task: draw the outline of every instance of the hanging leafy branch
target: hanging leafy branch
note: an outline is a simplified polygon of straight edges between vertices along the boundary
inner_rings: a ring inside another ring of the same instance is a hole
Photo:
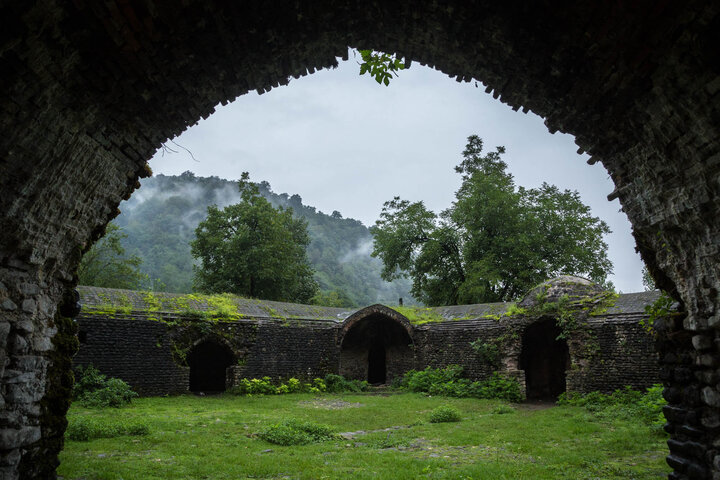
[[[396,57],[396,54],[389,54],[381,52],[377,52],[372,50],[358,50],[361,56],[363,61],[360,65],[360,75],[368,73],[380,84],[388,86],[393,75],[397,77],[397,72],[406,68],[406,64],[401,60]]]

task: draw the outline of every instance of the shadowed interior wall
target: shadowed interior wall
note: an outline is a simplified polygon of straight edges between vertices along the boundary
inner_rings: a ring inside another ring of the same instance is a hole
[[[692,338],[692,348],[675,352],[676,341],[661,342],[668,396],[672,404],[670,457],[675,479],[705,479],[720,475],[720,448],[714,443],[720,423],[720,392],[717,382],[720,332],[720,221],[720,138],[720,3],[704,1],[567,2],[560,4],[449,0],[441,2],[326,1],[263,4],[206,0],[74,2],[41,0],[0,4],[0,218],[0,273],[2,400],[11,420],[2,437],[0,473],[6,478],[47,478],[53,476],[64,427],[64,401],[53,401],[67,390],[71,329],[62,327],[69,314],[57,311],[77,282],[74,273],[82,254],[117,214],[117,205],[138,186],[137,179],[150,173],[145,163],[162,143],[211,113],[216,106],[254,89],[262,92],[323,67],[337,65],[336,57],[346,57],[348,45],[394,52],[434,67],[460,80],[478,79],[498,99],[516,109],[530,110],[545,118],[549,130],[574,134],[578,146],[604,165],[616,186],[609,198],[618,198],[632,225],[637,247],[659,285],[682,301],[688,316],[665,325],[664,334]]]

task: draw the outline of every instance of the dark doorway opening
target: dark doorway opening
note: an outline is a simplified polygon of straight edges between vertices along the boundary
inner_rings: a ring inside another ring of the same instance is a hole
[[[228,367],[233,364],[234,356],[228,347],[213,341],[205,341],[192,348],[187,357],[188,365],[190,367],[189,386],[190,391],[194,392],[213,393],[218,393],[226,390],[226,372]]]
[[[414,351],[412,347],[413,342],[406,328],[398,321],[381,313],[375,312],[361,319],[350,327],[342,341],[340,350],[339,373],[348,379],[365,380],[371,384],[386,384],[403,375],[414,366]]]
[[[372,345],[368,352],[368,376],[367,381],[371,384],[382,384],[386,383],[387,374],[386,363],[386,352],[383,344],[378,342],[378,343]]]
[[[566,370],[570,363],[568,346],[564,339],[558,339],[561,330],[553,319],[548,319],[529,326],[525,331],[522,338],[522,347],[519,365],[525,372],[526,394],[528,400],[556,400],[558,396],[566,390]]]

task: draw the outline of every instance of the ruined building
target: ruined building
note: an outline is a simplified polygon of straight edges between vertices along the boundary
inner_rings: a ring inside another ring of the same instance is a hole
[[[83,251],[96,239],[149,170],[146,163],[162,143],[213,112],[215,106],[252,90],[263,92],[346,58],[349,46],[387,51],[436,68],[461,81],[477,80],[509,107],[542,115],[550,132],[560,131],[574,135],[579,149],[606,168],[616,187],[608,198],[618,198],[631,223],[637,247],[660,288],[671,293],[686,314],[662,322],[659,349],[670,440],[668,460],[672,479],[720,479],[720,293],[720,137],[720,3],[706,0],[589,2],[399,1],[228,2],[212,0],[0,1],[0,365],[2,422],[0,440],[0,476],[7,478],[52,478],[63,439],[71,382],[71,357],[78,347],[73,325],[75,272]]]
[[[356,310],[244,299],[236,297],[168,294],[84,287],[79,287],[84,308],[77,320],[80,349],[74,360],[76,365],[93,365],[108,375],[122,378],[141,394],[154,395],[227,390],[242,378],[312,378],[334,373],[375,384],[388,383],[412,369],[460,364],[468,377],[480,381],[496,371],[518,380],[529,399],[554,399],[564,391],[588,392],[597,390],[609,392],[627,385],[641,389],[660,382],[658,356],[654,349],[655,337],[641,322],[649,318],[644,309],[660,296],[658,292],[615,295],[579,277],[559,277],[532,290],[520,304],[502,303],[416,309],[395,307],[409,315],[379,304]]]

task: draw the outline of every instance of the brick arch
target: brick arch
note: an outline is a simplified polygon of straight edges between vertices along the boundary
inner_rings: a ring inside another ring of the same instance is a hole
[[[711,379],[718,352],[713,342],[719,313],[720,274],[717,269],[720,201],[717,182],[720,153],[717,126],[720,115],[718,37],[720,30],[720,3],[706,1],[569,3],[553,9],[542,3],[447,0],[443,2],[309,2],[270,7],[253,3],[192,0],[179,7],[177,2],[63,2],[40,0],[0,7],[0,131],[0,220],[0,294],[4,317],[0,330],[9,371],[29,377],[27,388],[4,398],[8,412],[39,411],[21,419],[0,449],[10,464],[0,467],[4,476],[47,477],[54,470],[63,432],[61,413],[67,405],[67,368],[73,348],[72,324],[57,315],[57,305],[70,303],[75,269],[82,253],[115,215],[121,199],[129,196],[147,170],[145,164],[162,142],[213,112],[213,107],[254,89],[264,91],[319,68],[333,66],[349,45],[394,51],[462,80],[479,79],[493,95],[513,108],[530,110],[544,117],[549,130],[574,134],[579,147],[605,166],[617,187],[610,197],[619,198],[633,226],[638,249],[660,285],[683,300],[689,318],[662,324],[673,337],[662,347],[688,358],[688,365],[667,365],[672,409],[673,466],[681,477],[705,478],[714,470],[713,427],[678,428],[689,418],[718,416],[720,395]],[[701,459],[687,457],[682,446],[688,440],[708,446]],[[674,369],[694,368],[693,375],[672,375]],[[30,388],[39,395],[22,394]]]
[[[376,304],[360,309],[349,316],[343,321],[338,338],[338,345],[342,346],[344,340],[349,331],[355,327],[360,323],[374,316],[386,318],[396,324],[406,332],[411,343],[414,343],[414,329],[411,323],[406,317],[395,310],[381,304]]]
[[[345,377],[357,380],[365,380],[372,384],[384,384],[400,377],[415,366],[414,329],[406,317],[394,310],[380,304],[376,304],[362,309],[349,316],[342,324],[338,337],[339,355],[338,372]]]

